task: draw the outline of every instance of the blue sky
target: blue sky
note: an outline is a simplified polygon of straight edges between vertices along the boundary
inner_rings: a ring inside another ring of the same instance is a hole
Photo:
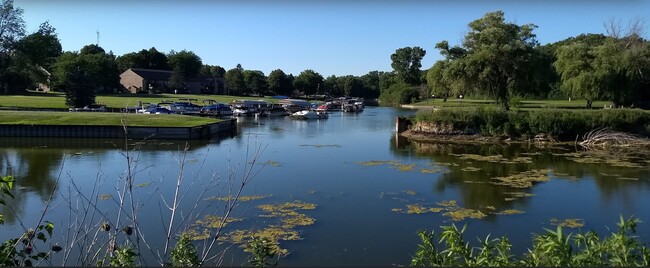
[[[638,0],[566,0],[429,0],[374,1],[314,0],[255,0],[225,1],[192,0],[182,1],[160,0],[109,1],[99,0],[15,0],[15,5],[23,9],[28,32],[34,32],[41,23],[47,20],[55,27],[65,51],[77,51],[85,45],[96,43],[96,30],[100,32],[99,46],[118,55],[155,47],[162,52],[189,50],[200,56],[204,64],[219,65],[228,70],[240,63],[244,69],[260,70],[267,74],[278,68],[295,75],[306,69],[315,70],[325,77],[331,75],[362,75],[374,70],[390,71],[390,56],[396,49],[407,46],[420,46],[428,52],[422,62],[423,68],[428,68],[441,58],[434,45],[441,40],[447,40],[452,44],[459,44],[467,30],[467,24],[491,11],[504,10],[507,20],[519,24],[533,23],[539,26],[535,31],[539,40],[543,45],[583,33],[604,33],[603,23],[613,18],[619,20],[625,25],[631,19],[637,17],[644,19],[649,27],[650,1]]]

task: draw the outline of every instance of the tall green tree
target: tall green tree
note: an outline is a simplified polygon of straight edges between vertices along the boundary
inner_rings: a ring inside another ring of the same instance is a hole
[[[100,54],[104,54],[106,53],[104,49],[101,47],[95,44],[90,44],[81,48],[81,49],[79,52],[80,55],[87,55]]]
[[[24,11],[20,8],[14,7],[13,0],[3,0],[3,1],[0,7],[0,92],[6,93],[16,88],[12,86],[14,81],[18,79],[15,70],[8,70],[12,63],[12,55],[14,54],[16,42],[25,35],[25,23],[22,17]]]
[[[361,81],[362,80],[365,91],[363,95],[360,95],[363,97],[376,98],[379,96],[380,92],[380,74],[382,74],[378,71],[370,71],[370,72],[360,77]]]
[[[597,72],[594,63],[596,56],[594,52],[589,45],[582,43],[574,43],[574,44],[562,46],[557,51],[557,60],[554,65],[561,77],[562,83],[561,89],[565,91],[567,95],[573,98],[585,99],[587,102],[587,108],[591,108],[594,100],[603,96],[604,92],[602,86],[603,76]]]
[[[68,107],[79,108],[95,103],[95,91],[91,82],[91,77],[83,69],[81,65],[73,65],[70,71],[65,74],[65,78],[63,79],[66,96],[66,104]]]
[[[426,55],[426,51],[422,48],[415,46],[417,47],[406,47],[397,49],[391,56],[392,61],[391,66],[394,70],[398,77],[404,82],[409,85],[418,85],[422,82],[421,79],[421,62],[422,58]]]
[[[509,97],[517,93],[518,88],[525,86],[527,82],[525,72],[530,70],[529,65],[534,49],[538,44],[533,30],[537,27],[533,24],[518,25],[513,23],[506,22],[503,11],[488,12],[484,17],[468,23],[469,30],[464,39],[462,48],[467,52],[459,60],[464,62],[466,76],[466,81],[470,82],[476,88],[486,95],[495,97],[505,110],[509,110]]]
[[[177,66],[173,70],[169,80],[169,84],[170,88],[174,90],[174,92],[180,92],[185,93],[184,91],[186,87],[186,83],[185,72],[182,68],[181,66]]]
[[[344,95],[343,87],[339,87],[338,78],[334,75],[330,75],[324,79],[322,87],[323,91],[326,95],[335,96],[340,96]]]
[[[221,78],[225,76],[226,70],[222,67],[217,65],[213,65],[203,64],[199,72],[199,76],[210,77],[219,77]]]
[[[31,64],[41,67],[49,72],[57,57],[62,54],[62,47],[56,33],[56,29],[53,27],[46,21],[40,25],[37,31],[26,36],[17,42],[16,47],[19,52],[27,57]]]
[[[225,74],[226,85],[229,91],[228,95],[242,95],[246,93],[246,85],[243,73],[244,69],[242,68],[241,64],[237,64],[235,68],[228,70]]]
[[[172,50],[167,57],[168,58],[169,66],[173,69],[179,69],[184,70],[184,76],[188,78],[194,77],[198,75],[201,68],[203,64],[201,58],[191,51],[183,50],[179,52],[176,52]]]
[[[319,94],[324,93],[320,89],[320,87],[323,82],[323,77],[318,73],[310,69],[307,69],[298,75],[293,82],[295,89],[301,92],[306,95]]]
[[[257,95],[263,95],[268,94],[268,85],[267,78],[262,71],[256,70],[245,70],[243,73],[246,87],[250,93]]]
[[[283,95],[287,96],[292,94],[292,85],[287,75],[280,69],[276,69],[271,71],[267,79],[268,88],[271,93],[278,95]]]
[[[163,53],[158,51],[154,46],[148,50],[143,49],[136,53],[136,52],[127,53],[121,56],[116,59],[120,72],[123,72],[130,68],[156,69],[157,70],[171,70],[168,60],[167,56]]]
[[[13,48],[13,45],[21,38],[25,35],[25,23],[22,17],[24,11],[20,8],[18,8],[13,5],[14,1],[12,0],[3,0],[3,1],[0,7],[0,53],[4,53]]]
[[[87,53],[83,54],[74,52],[64,52],[53,65],[52,82],[55,90],[65,91],[65,87],[67,84],[66,80],[71,72],[77,68],[81,68],[85,76],[89,77],[93,89],[99,92],[110,92],[119,86],[119,72],[115,58],[111,53]],[[100,51],[96,48],[89,51]],[[93,45],[85,47],[92,47]]]
[[[38,83],[49,84],[49,74],[52,70],[52,65],[57,57],[62,53],[61,49],[61,45],[56,35],[55,30],[48,22],[44,22],[36,32],[28,35],[16,42],[13,49],[3,73],[8,90],[19,92],[29,88],[35,88]]]

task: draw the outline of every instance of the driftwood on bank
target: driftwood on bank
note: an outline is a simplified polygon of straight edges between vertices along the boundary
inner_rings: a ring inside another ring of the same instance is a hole
[[[578,144],[584,147],[592,148],[597,147],[595,148],[612,147],[625,147],[646,146],[650,146],[650,139],[635,135],[627,133],[613,131],[607,128],[593,130],[583,135],[583,140],[580,142]]]

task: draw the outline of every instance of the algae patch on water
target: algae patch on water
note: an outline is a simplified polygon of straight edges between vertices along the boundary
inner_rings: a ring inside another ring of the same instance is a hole
[[[312,145],[308,144],[302,144],[301,147],[305,147],[322,148],[326,148],[328,147],[333,148],[337,148],[341,147],[340,145],[332,144],[316,144]]]
[[[469,167],[462,168],[461,171],[470,172],[474,172],[482,170],[483,169],[479,168],[469,166]]]
[[[266,194],[264,195],[257,195],[241,196],[236,200],[238,201],[242,201],[242,202],[258,200],[268,198],[272,196],[271,194]],[[225,196],[223,197],[212,197],[206,198],[206,200],[210,200],[227,201],[231,201],[235,200],[235,196]]]
[[[137,184],[136,187],[145,187],[151,184],[151,182],[144,182],[146,183]]]
[[[281,241],[294,240],[301,240],[298,230],[293,229],[299,226],[306,226],[314,224],[317,220],[297,211],[302,210],[312,210],[316,208],[316,204],[299,201],[294,201],[277,204],[263,204],[256,207],[263,212],[258,217],[265,218],[277,218],[277,223],[259,229],[241,230],[237,230],[226,233],[219,241],[228,241],[241,246],[245,251],[250,252],[249,243],[250,239],[257,238],[268,241],[271,245],[272,250],[277,254],[281,256],[287,255],[290,252],[280,246]]]
[[[524,211],[513,209],[508,209],[504,210],[493,214],[507,215],[511,215],[520,214],[526,213]]]
[[[585,152],[561,153],[554,153],[551,155],[564,157],[568,160],[579,163],[588,164],[607,164],[614,167],[641,168],[645,167],[638,162],[644,160],[644,157],[635,156],[627,154],[613,154],[605,152],[599,151],[583,151]],[[632,161],[637,160],[637,162]]]
[[[230,217],[226,218],[224,221],[222,217],[221,217],[213,215],[206,215],[204,218],[195,222],[196,225],[208,228],[213,228],[215,229],[224,227],[229,224],[235,222],[239,222],[243,220],[242,218],[238,218]]]
[[[486,156],[474,154],[450,154],[457,157],[461,160],[470,160],[488,162],[494,163],[515,164],[525,163],[526,164],[532,163],[532,158],[527,156],[521,157],[515,157],[511,159],[506,158],[500,154],[496,155],[490,155]]]
[[[490,183],[495,185],[499,185],[511,187],[516,188],[530,188],[536,183],[542,182],[549,181],[548,173],[552,171],[549,169],[535,169],[527,171],[505,177],[495,177],[491,179]]]
[[[281,165],[281,163],[276,161],[270,160],[269,161],[260,163],[258,164],[264,165],[268,165],[274,167],[280,167]]]
[[[584,219],[575,218],[563,219],[559,219],[553,218],[550,220],[552,225],[557,225],[562,227],[575,228],[582,227],[586,224]]]
[[[112,198],[112,195],[110,194],[100,194],[98,197],[102,200],[107,200]]]
[[[391,161],[383,160],[373,160],[371,161],[360,162],[356,162],[354,163],[359,164],[365,166],[373,166],[388,165],[392,168],[396,169],[403,172],[410,171],[414,170],[417,165],[418,164],[405,164],[398,162],[400,161],[389,160]]]
[[[407,194],[412,196],[417,194],[416,191],[410,190],[404,190],[403,192]]]

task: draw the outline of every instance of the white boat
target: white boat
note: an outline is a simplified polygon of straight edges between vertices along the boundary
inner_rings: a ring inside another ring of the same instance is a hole
[[[306,110],[302,110],[291,114],[292,118],[305,119],[324,119],[328,118],[328,114],[327,113],[323,111]]]

